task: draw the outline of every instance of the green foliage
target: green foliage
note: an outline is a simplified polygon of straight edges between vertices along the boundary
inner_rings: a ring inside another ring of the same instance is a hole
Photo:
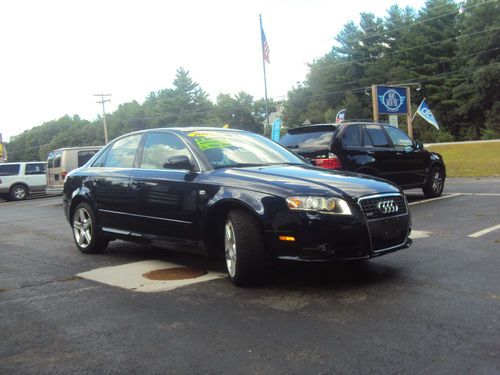
[[[179,68],[173,83],[173,87],[150,93],[142,105],[136,101],[121,104],[113,113],[106,115],[108,134],[110,140],[129,132],[151,128],[181,126],[217,126],[222,127],[226,122],[231,128],[244,129],[259,133],[263,132],[263,123],[265,119],[265,100],[254,101],[253,97],[241,91],[234,99],[228,95],[220,95],[215,106],[209,99],[207,94],[200,88],[199,84],[193,81],[186,70]],[[103,122],[101,116],[92,122],[80,119],[77,115],[71,117],[67,115],[57,120],[45,123],[14,137],[6,146],[10,161],[31,160],[46,160],[48,153],[52,150],[63,147],[91,145],[100,145],[104,144]],[[268,103],[269,111],[275,111],[274,105],[272,101]]]
[[[417,115],[414,125],[415,138],[425,142],[438,142],[456,140],[500,138],[500,54],[500,2],[492,0],[466,0],[463,4],[453,0],[428,0],[421,10],[394,5],[389,8],[384,19],[369,13],[361,13],[359,24],[349,21],[338,34],[330,52],[310,63],[306,79],[288,92],[288,98],[283,104],[283,127],[297,126],[308,120],[312,123],[333,122],[339,109],[347,108],[346,119],[372,119],[372,99],[364,90],[374,84],[396,84],[419,83],[423,88],[419,91],[412,90],[412,101],[415,107],[425,98],[441,127],[439,132]],[[255,100],[249,94],[241,92],[235,96],[220,93],[215,104],[210,101],[205,91],[193,80],[185,69],[179,67],[171,87],[150,93],[143,103],[131,102],[122,104],[111,114],[106,116],[110,140],[131,131],[159,127],[186,126],[222,126],[227,123],[231,128],[244,129],[262,133],[265,120],[265,103],[263,99]],[[60,147],[104,144],[102,117],[91,122],[66,115],[57,120],[44,123],[13,138],[6,146],[10,160],[44,160],[49,151]],[[274,111],[274,103],[269,101],[269,113]]]
[[[306,80],[290,91],[284,107],[284,117],[288,126],[299,126],[308,117],[312,123],[332,121],[334,109],[347,108],[346,120],[372,118],[372,104],[370,96],[365,95],[365,89],[374,84],[394,84],[419,83],[423,88],[419,91],[412,90],[412,101],[418,105],[425,97],[441,127],[441,131],[435,130],[428,124],[417,119],[416,136],[428,142],[498,137],[499,111],[495,104],[499,102],[499,86],[500,68],[499,59],[500,34],[497,29],[500,24],[500,3],[492,0],[468,0],[460,6],[458,2],[451,0],[428,0],[423,8],[418,12],[411,7],[401,8],[396,5],[391,6],[383,20],[369,13],[361,13],[359,25],[349,21],[336,37],[336,42],[330,53],[312,62]]]

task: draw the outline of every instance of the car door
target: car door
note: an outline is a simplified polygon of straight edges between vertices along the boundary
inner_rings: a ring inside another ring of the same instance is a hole
[[[47,181],[46,178],[46,163],[42,162],[43,163],[27,163],[25,166],[25,180],[29,187],[30,191],[42,191],[45,189]]]
[[[176,241],[187,245],[196,243],[196,215],[198,192],[196,180],[198,173],[185,169],[176,169],[168,164],[172,157],[187,156],[193,165],[197,165],[194,156],[184,141],[176,133],[165,131],[167,132],[152,132],[148,133],[143,146],[139,168],[134,169],[131,176],[131,188],[134,192],[137,201],[135,213],[139,219],[138,230],[151,237],[169,241]]]
[[[402,186],[408,186],[422,184],[426,178],[427,172],[426,167],[429,163],[427,154],[417,149],[412,139],[401,130],[395,127],[389,126],[384,126],[384,128],[390,138],[395,150],[395,157],[397,161],[395,165],[397,176],[397,183]]]
[[[364,124],[363,141],[366,153],[371,159],[371,161],[365,165],[365,169],[369,171],[369,173],[388,180],[397,183],[397,160],[389,138],[383,130],[381,125],[375,124]]]
[[[340,145],[337,145],[337,142],[334,142],[334,152],[340,160],[344,170],[351,171],[363,171],[363,167],[373,161],[373,158],[367,154],[365,148],[362,144],[362,126],[359,124],[354,124],[343,128],[339,134],[340,141]]]
[[[136,227],[135,218],[132,214],[135,209],[135,196],[130,187],[130,178],[132,170],[135,164],[136,155],[142,138],[142,134],[134,134],[119,139],[109,148],[102,158],[98,158],[86,172],[90,182],[90,186],[96,205],[99,225],[109,232],[118,231],[132,231]]]

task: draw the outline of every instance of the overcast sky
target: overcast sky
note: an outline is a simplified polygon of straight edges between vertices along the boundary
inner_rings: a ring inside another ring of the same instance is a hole
[[[48,0],[17,0],[0,2],[0,35],[1,40],[0,77],[0,105],[1,115],[0,130],[5,140],[25,130],[68,114],[77,114],[88,120],[94,120],[101,109],[92,95],[102,92],[112,94],[112,100],[106,111],[113,111],[119,104],[134,100],[142,102],[150,92],[171,87],[177,67],[185,67],[214,102],[218,93],[234,93],[245,91],[257,98],[264,97],[258,14],[262,14],[264,28],[270,48],[271,65],[267,65],[269,98],[282,99],[292,87],[305,79],[308,63],[330,51],[335,36],[349,19],[358,21],[360,12],[364,11],[383,16],[388,7],[395,3],[401,6],[410,5],[417,9],[423,6],[424,0],[352,0],[348,1],[320,0],[252,0],[248,1],[226,0],[196,1],[108,0],[62,1]]]

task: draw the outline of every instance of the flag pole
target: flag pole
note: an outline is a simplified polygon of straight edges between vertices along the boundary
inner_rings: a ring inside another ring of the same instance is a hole
[[[265,97],[265,109],[267,130],[268,132],[270,128],[268,110],[268,102],[267,89],[266,68],[265,69],[264,44],[263,34],[262,19],[261,14],[259,14],[260,27],[261,35],[261,46],[262,52],[263,74],[264,79]],[[264,131],[264,134],[266,134],[266,131]]]
[[[413,121],[415,117],[418,112],[418,111],[420,108],[422,104],[425,100],[427,98],[424,98],[421,102],[419,106],[413,115],[412,119],[410,120]]]

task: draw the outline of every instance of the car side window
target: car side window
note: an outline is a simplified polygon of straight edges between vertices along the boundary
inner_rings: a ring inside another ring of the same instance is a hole
[[[120,139],[114,143],[108,152],[105,163],[105,167],[131,168],[134,166],[134,162],[138,146],[140,142],[142,136],[141,134],[137,134]]]
[[[20,164],[8,164],[6,165],[0,165],[0,176],[7,176],[18,175],[20,171]]]
[[[395,147],[400,147],[405,148],[403,147],[413,146],[413,142],[411,138],[402,131],[399,129],[395,127],[387,126],[385,129],[390,137],[392,142]]]
[[[384,147],[389,147],[390,145],[389,141],[380,125],[365,125],[365,129],[364,142],[365,146]]]
[[[342,134],[342,145],[345,147],[357,147],[361,145],[360,128],[360,127],[355,125],[351,125],[344,130]]]
[[[149,169],[163,169],[163,166],[168,159],[175,156],[188,156],[193,163],[193,157],[191,152],[183,141],[176,134],[165,132],[159,132],[157,133],[151,133],[147,135],[147,138],[143,148],[142,157],[140,168]]]
[[[38,163],[36,164],[26,164],[25,173],[27,175],[36,175],[45,174],[46,172],[46,168],[45,163]]]

